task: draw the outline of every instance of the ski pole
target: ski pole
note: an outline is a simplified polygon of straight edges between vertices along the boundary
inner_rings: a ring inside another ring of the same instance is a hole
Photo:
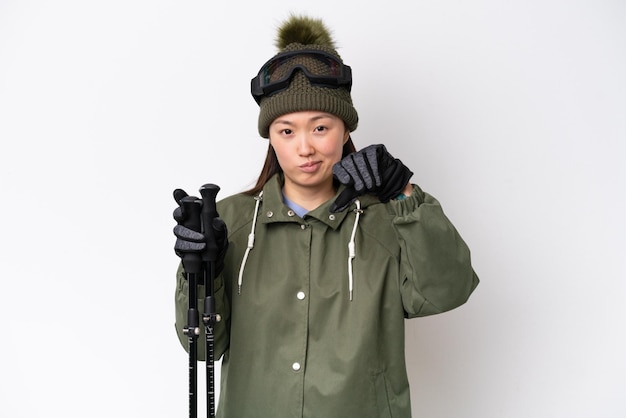
[[[189,369],[189,418],[197,418],[197,349],[196,342],[199,334],[200,334],[198,309],[197,304],[197,295],[198,275],[202,273],[202,256],[198,254],[189,253],[184,255],[182,261],[188,285],[188,302],[187,325],[184,329],[184,334],[188,337]],[[202,228],[201,221],[201,215],[202,201],[193,197],[184,197],[180,201],[187,219],[183,223],[184,226],[195,231],[200,232]]]
[[[203,321],[205,328],[205,350],[207,401],[207,418],[214,418],[215,414],[214,353],[214,324],[220,320],[219,316],[216,312],[215,306],[213,281],[215,277],[215,266],[219,251],[213,227],[213,221],[217,217],[216,202],[216,196],[220,189],[219,186],[212,184],[206,184],[201,187],[200,191],[202,198],[202,209],[201,216],[203,231],[207,243],[207,247],[203,256],[204,260],[205,280],[205,292]]]

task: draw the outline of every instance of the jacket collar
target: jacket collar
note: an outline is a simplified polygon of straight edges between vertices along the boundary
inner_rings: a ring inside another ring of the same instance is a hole
[[[345,186],[340,185],[336,195],[331,199],[310,212],[304,216],[304,220],[295,215],[291,209],[284,204],[283,200],[282,189],[284,182],[283,175],[279,173],[274,175],[265,185],[263,189],[262,204],[259,221],[265,224],[281,222],[294,222],[302,224],[306,224],[307,218],[314,218],[336,230],[341,224],[348,214],[355,210],[355,204],[340,212],[334,213],[330,213],[329,208],[332,203]],[[379,201],[376,197],[366,195],[359,198],[362,208]]]

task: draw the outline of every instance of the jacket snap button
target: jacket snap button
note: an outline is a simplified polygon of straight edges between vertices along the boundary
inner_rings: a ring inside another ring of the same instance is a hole
[[[297,293],[297,297],[299,300],[303,300],[305,297],[305,293],[301,291]]]
[[[302,224],[301,225],[301,229],[304,230],[306,229],[306,225]]]
[[[333,221],[335,220],[335,216],[334,214],[330,214],[329,216],[329,220]]]
[[[294,362],[292,365],[292,369],[295,371],[299,371],[301,367],[301,366],[298,362]]]
[[[273,216],[273,212],[272,211],[268,211],[266,214],[268,218]]]
[[[295,213],[294,212],[293,210],[289,210],[287,213],[287,214],[289,217],[293,217]]]

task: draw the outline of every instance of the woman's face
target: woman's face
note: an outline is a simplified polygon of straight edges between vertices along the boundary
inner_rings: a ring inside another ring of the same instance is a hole
[[[283,115],[274,120],[270,126],[269,131],[270,142],[274,150],[285,177],[285,192],[291,199],[290,192],[302,193],[327,194],[329,198],[334,193],[332,168],[342,157],[343,145],[348,141],[349,133],[342,119],[328,113],[317,111],[303,111]]]

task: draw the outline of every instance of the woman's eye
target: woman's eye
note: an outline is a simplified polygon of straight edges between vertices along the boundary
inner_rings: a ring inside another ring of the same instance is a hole
[[[284,129],[282,132],[284,133],[282,134],[289,135],[293,132],[292,131],[291,129]]]
[[[316,131],[321,132],[327,129],[325,128],[327,127],[322,126],[318,126],[317,128],[316,126]]]

